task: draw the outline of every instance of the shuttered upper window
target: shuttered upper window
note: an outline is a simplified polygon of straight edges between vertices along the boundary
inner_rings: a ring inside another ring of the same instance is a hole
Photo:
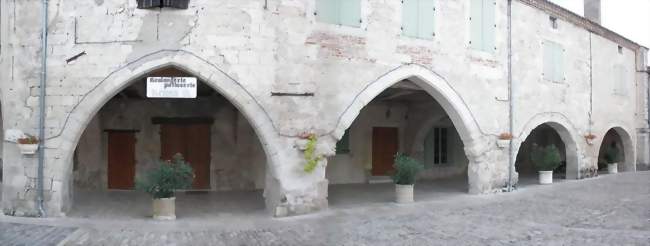
[[[316,12],[315,12],[317,20],[328,23],[349,26],[356,27],[360,27],[361,19],[361,5],[360,0],[316,0]]]
[[[432,39],[435,35],[435,30],[434,26],[435,22],[435,0],[402,0],[402,33],[406,36],[425,39]]]
[[[543,79],[554,82],[563,82],[566,80],[564,72],[564,48],[559,44],[548,40],[543,42]]]
[[[153,8],[158,7],[169,7],[183,9],[187,9],[189,4],[189,0],[137,0],[138,8],[143,9]]]
[[[495,33],[496,25],[495,14],[496,0],[471,0],[470,27],[471,36],[470,39],[470,45],[473,49],[488,52],[492,52],[496,49],[495,44]]]

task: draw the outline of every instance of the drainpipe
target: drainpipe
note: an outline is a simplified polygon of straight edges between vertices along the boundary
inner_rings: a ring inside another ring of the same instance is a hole
[[[46,217],[46,213],[44,209],[44,188],[43,184],[44,180],[44,176],[43,172],[44,168],[44,158],[45,150],[44,152],[45,132],[45,106],[47,71],[47,55],[48,33],[48,0],[42,0],[42,49],[40,89],[39,106],[39,141],[38,168],[38,190],[37,198],[38,210],[40,217]]]
[[[514,86],[512,80],[512,0],[508,0],[508,4],[507,15],[508,21],[507,25],[508,33],[508,68],[507,72],[508,74],[509,106],[509,131],[511,135],[513,135],[514,125],[514,99],[513,92]],[[508,184],[507,188],[508,192],[512,192],[512,184],[514,160],[513,156],[514,152],[514,139],[511,138],[509,146],[509,161],[508,180]]]

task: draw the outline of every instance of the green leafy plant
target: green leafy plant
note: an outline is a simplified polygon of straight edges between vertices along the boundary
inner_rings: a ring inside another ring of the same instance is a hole
[[[534,146],[531,155],[531,160],[539,172],[540,171],[551,171],[555,169],[560,166],[562,161],[560,155],[559,151],[555,145],[549,145],[545,147]]]
[[[306,163],[303,169],[305,172],[310,173],[314,171],[318,164],[322,159],[323,158],[322,156],[318,156],[315,154],[316,150],[317,142],[317,138],[315,134],[311,134],[307,136],[307,140],[306,147],[304,151],[304,157],[306,161]]]
[[[159,161],[158,166],[146,173],[144,178],[138,178],[136,181],[136,189],[146,192],[152,195],[154,199],[167,198],[174,197],[175,190],[180,189],[186,189],[191,187],[194,177],[193,169],[187,163],[181,154],[174,155],[172,160],[162,161],[164,160]]]
[[[611,164],[616,163],[619,161],[619,152],[617,148],[615,147],[611,147],[606,150],[606,152],[604,158],[607,164]]]
[[[17,139],[18,144],[38,144],[39,142],[38,138],[32,135],[26,134],[24,137]]]
[[[402,185],[410,185],[415,184],[417,176],[425,167],[421,163],[405,154],[397,153],[394,159],[394,172],[391,176],[395,184]]]

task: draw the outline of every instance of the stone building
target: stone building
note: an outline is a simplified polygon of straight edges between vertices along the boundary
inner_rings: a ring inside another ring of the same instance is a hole
[[[465,180],[468,193],[481,194],[506,191],[531,171],[528,155],[533,144],[561,146],[564,165],[558,176],[571,180],[597,176],[601,145],[616,145],[623,154],[621,169],[626,172],[649,168],[647,49],[603,27],[544,0],[465,0],[443,1],[424,0],[384,1],[360,0],[189,0],[189,6],[139,7],[137,0],[49,1],[47,43],[43,48],[41,15],[43,2],[35,0],[1,0],[0,73],[3,136],[2,208],[6,215],[36,215],[39,211],[39,158],[42,158],[42,206],[48,216],[62,216],[73,207],[75,191],[133,190],[133,181],[158,160],[180,151],[190,160],[196,172],[195,191],[262,190],[267,210],[275,216],[302,214],[327,208],[329,185],[383,182],[390,171],[394,152],[408,153],[428,166],[420,179],[427,180],[455,177]],[[151,77],[197,77],[196,98],[152,98],[147,95],[147,79]],[[45,90],[43,153],[34,155],[21,155],[15,141],[22,134],[39,135],[41,89]],[[304,150],[309,133],[316,136],[316,156],[322,156],[313,172],[306,172]],[[46,73],[41,77],[43,53],[46,57]],[[512,141],[499,139],[512,134]]]

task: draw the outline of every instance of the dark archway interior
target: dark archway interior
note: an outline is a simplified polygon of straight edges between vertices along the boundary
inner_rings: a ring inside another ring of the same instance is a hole
[[[554,170],[554,176],[558,178],[566,178],[566,150],[565,145],[557,131],[547,124],[542,124],[533,130],[522,144],[517,154],[515,166],[520,178],[537,177],[537,171],[531,159],[531,154],[534,146],[548,146],[552,144],[558,148],[562,161],[562,165]]]
[[[600,146],[598,158],[598,170],[606,170],[607,168],[606,153],[611,149],[617,152],[617,162],[619,163],[619,167],[622,168],[625,162],[624,147],[621,136],[614,129],[610,129],[603,138],[602,142]]]
[[[196,98],[147,98],[147,77],[196,77],[176,67],[163,67],[135,80],[106,103],[92,119],[84,131],[75,150],[73,171],[75,199],[72,211],[72,216],[93,216],[94,211],[136,216],[150,209],[149,196],[134,191],[136,179],[158,165],[161,159],[167,160],[176,153],[181,153],[194,169],[196,179],[189,190],[177,193],[179,210],[198,216],[205,210],[216,212],[258,211],[265,209],[261,189],[265,188],[266,155],[254,130],[242,113],[227,99],[203,81],[198,78]],[[230,193],[229,198],[217,198],[217,191],[220,197],[225,191]],[[111,201],[116,197],[119,201]],[[127,207],[133,208],[131,213]]]

